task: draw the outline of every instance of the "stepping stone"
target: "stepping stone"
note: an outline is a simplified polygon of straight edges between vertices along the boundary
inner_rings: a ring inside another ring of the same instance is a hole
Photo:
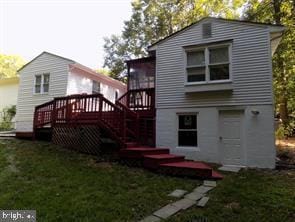
[[[175,190],[171,193],[167,196],[169,196],[179,198],[185,195],[187,192],[186,190],[177,189]]]
[[[140,222],[157,222],[162,220],[160,218],[153,215],[151,215],[141,220]]]
[[[236,172],[236,173],[240,171],[241,167],[235,166],[229,166],[225,165],[217,169],[219,170],[229,172]]]
[[[181,208],[174,206],[170,204],[167,205],[153,213],[153,215],[163,219],[166,219],[181,210]]]
[[[203,197],[202,199],[198,201],[197,206],[202,207],[204,207],[208,201],[209,199],[209,197]]]
[[[186,195],[185,194],[185,199],[188,199],[196,201],[200,199],[204,196],[204,194],[197,192],[193,192],[191,193],[190,193]]]
[[[184,198],[185,199],[182,199],[171,204],[174,206],[183,210],[185,210],[189,208],[195,204],[197,202],[194,200],[192,200]]]
[[[217,185],[216,181],[213,181],[205,180],[203,183],[204,186],[212,187],[216,187]]]
[[[201,194],[205,194],[209,191],[215,187],[206,186],[202,185],[203,186],[200,186],[194,189],[194,192],[196,192]]]

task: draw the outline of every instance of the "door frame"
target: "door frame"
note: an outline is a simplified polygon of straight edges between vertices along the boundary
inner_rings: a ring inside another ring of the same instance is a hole
[[[231,166],[246,166],[246,158],[247,160],[246,153],[246,133],[245,126],[246,128],[245,117],[245,109],[241,107],[236,107],[238,108],[232,108],[218,109],[218,139],[217,137],[218,144],[218,148],[219,162],[222,164],[227,165],[231,165],[229,164],[225,164],[224,161],[224,154],[223,150],[224,148],[222,144],[222,140],[220,140],[220,138],[222,135],[221,129],[222,129],[223,124],[222,119],[223,121],[222,114],[223,113],[233,113],[237,114],[238,113],[240,117],[241,125],[240,139],[241,159],[240,165],[231,164],[233,165]]]

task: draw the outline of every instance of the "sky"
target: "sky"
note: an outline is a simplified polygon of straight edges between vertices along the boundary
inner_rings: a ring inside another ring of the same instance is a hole
[[[131,13],[131,0],[0,0],[0,53],[9,54],[16,54],[21,56],[28,62],[42,52],[47,51],[76,61],[93,69],[102,68],[103,64],[103,51],[104,37],[108,37],[113,34],[120,34],[123,28],[125,20],[129,20]]]

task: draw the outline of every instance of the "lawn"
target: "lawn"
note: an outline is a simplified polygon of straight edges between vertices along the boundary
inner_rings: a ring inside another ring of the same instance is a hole
[[[38,222],[49,221],[137,221],[143,217],[148,215],[159,208],[175,200],[166,195],[177,188],[191,190],[202,182],[202,181],[179,178],[158,175],[138,168],[131,168],[115,163],[100,162],[98,158],[65,150],[46,142],[36,142],[16,140],[0,140],[0,209],[36,209]],[[218,182],[218,186],[210,194],[210,199],[205,209],[194,207],[173,217],[167,221],[187,221],[198,222],[198,218],[206,218],[211,221],[295,221],[295,171],[277,171],[245,170],[237,174],[227,173],[222,181]]]

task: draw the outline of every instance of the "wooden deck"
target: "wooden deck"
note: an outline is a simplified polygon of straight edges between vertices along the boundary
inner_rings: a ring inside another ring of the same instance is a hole
[[[73,127],[90,125],[99,127],[105,131],[107,131],[111,138],[117,142],[122,147],[126,147],[126,143],[133,142],[151,146],[155,145],[155,119],[154,96],[154,89],[145,89],[141,90],[130,90],[117,100],[115,105],[100,94],[88,95],[73,95],[65,97],[59,97],[35,108],[34,119],[34,133],[40,131],[40,129],[49,128]]]

